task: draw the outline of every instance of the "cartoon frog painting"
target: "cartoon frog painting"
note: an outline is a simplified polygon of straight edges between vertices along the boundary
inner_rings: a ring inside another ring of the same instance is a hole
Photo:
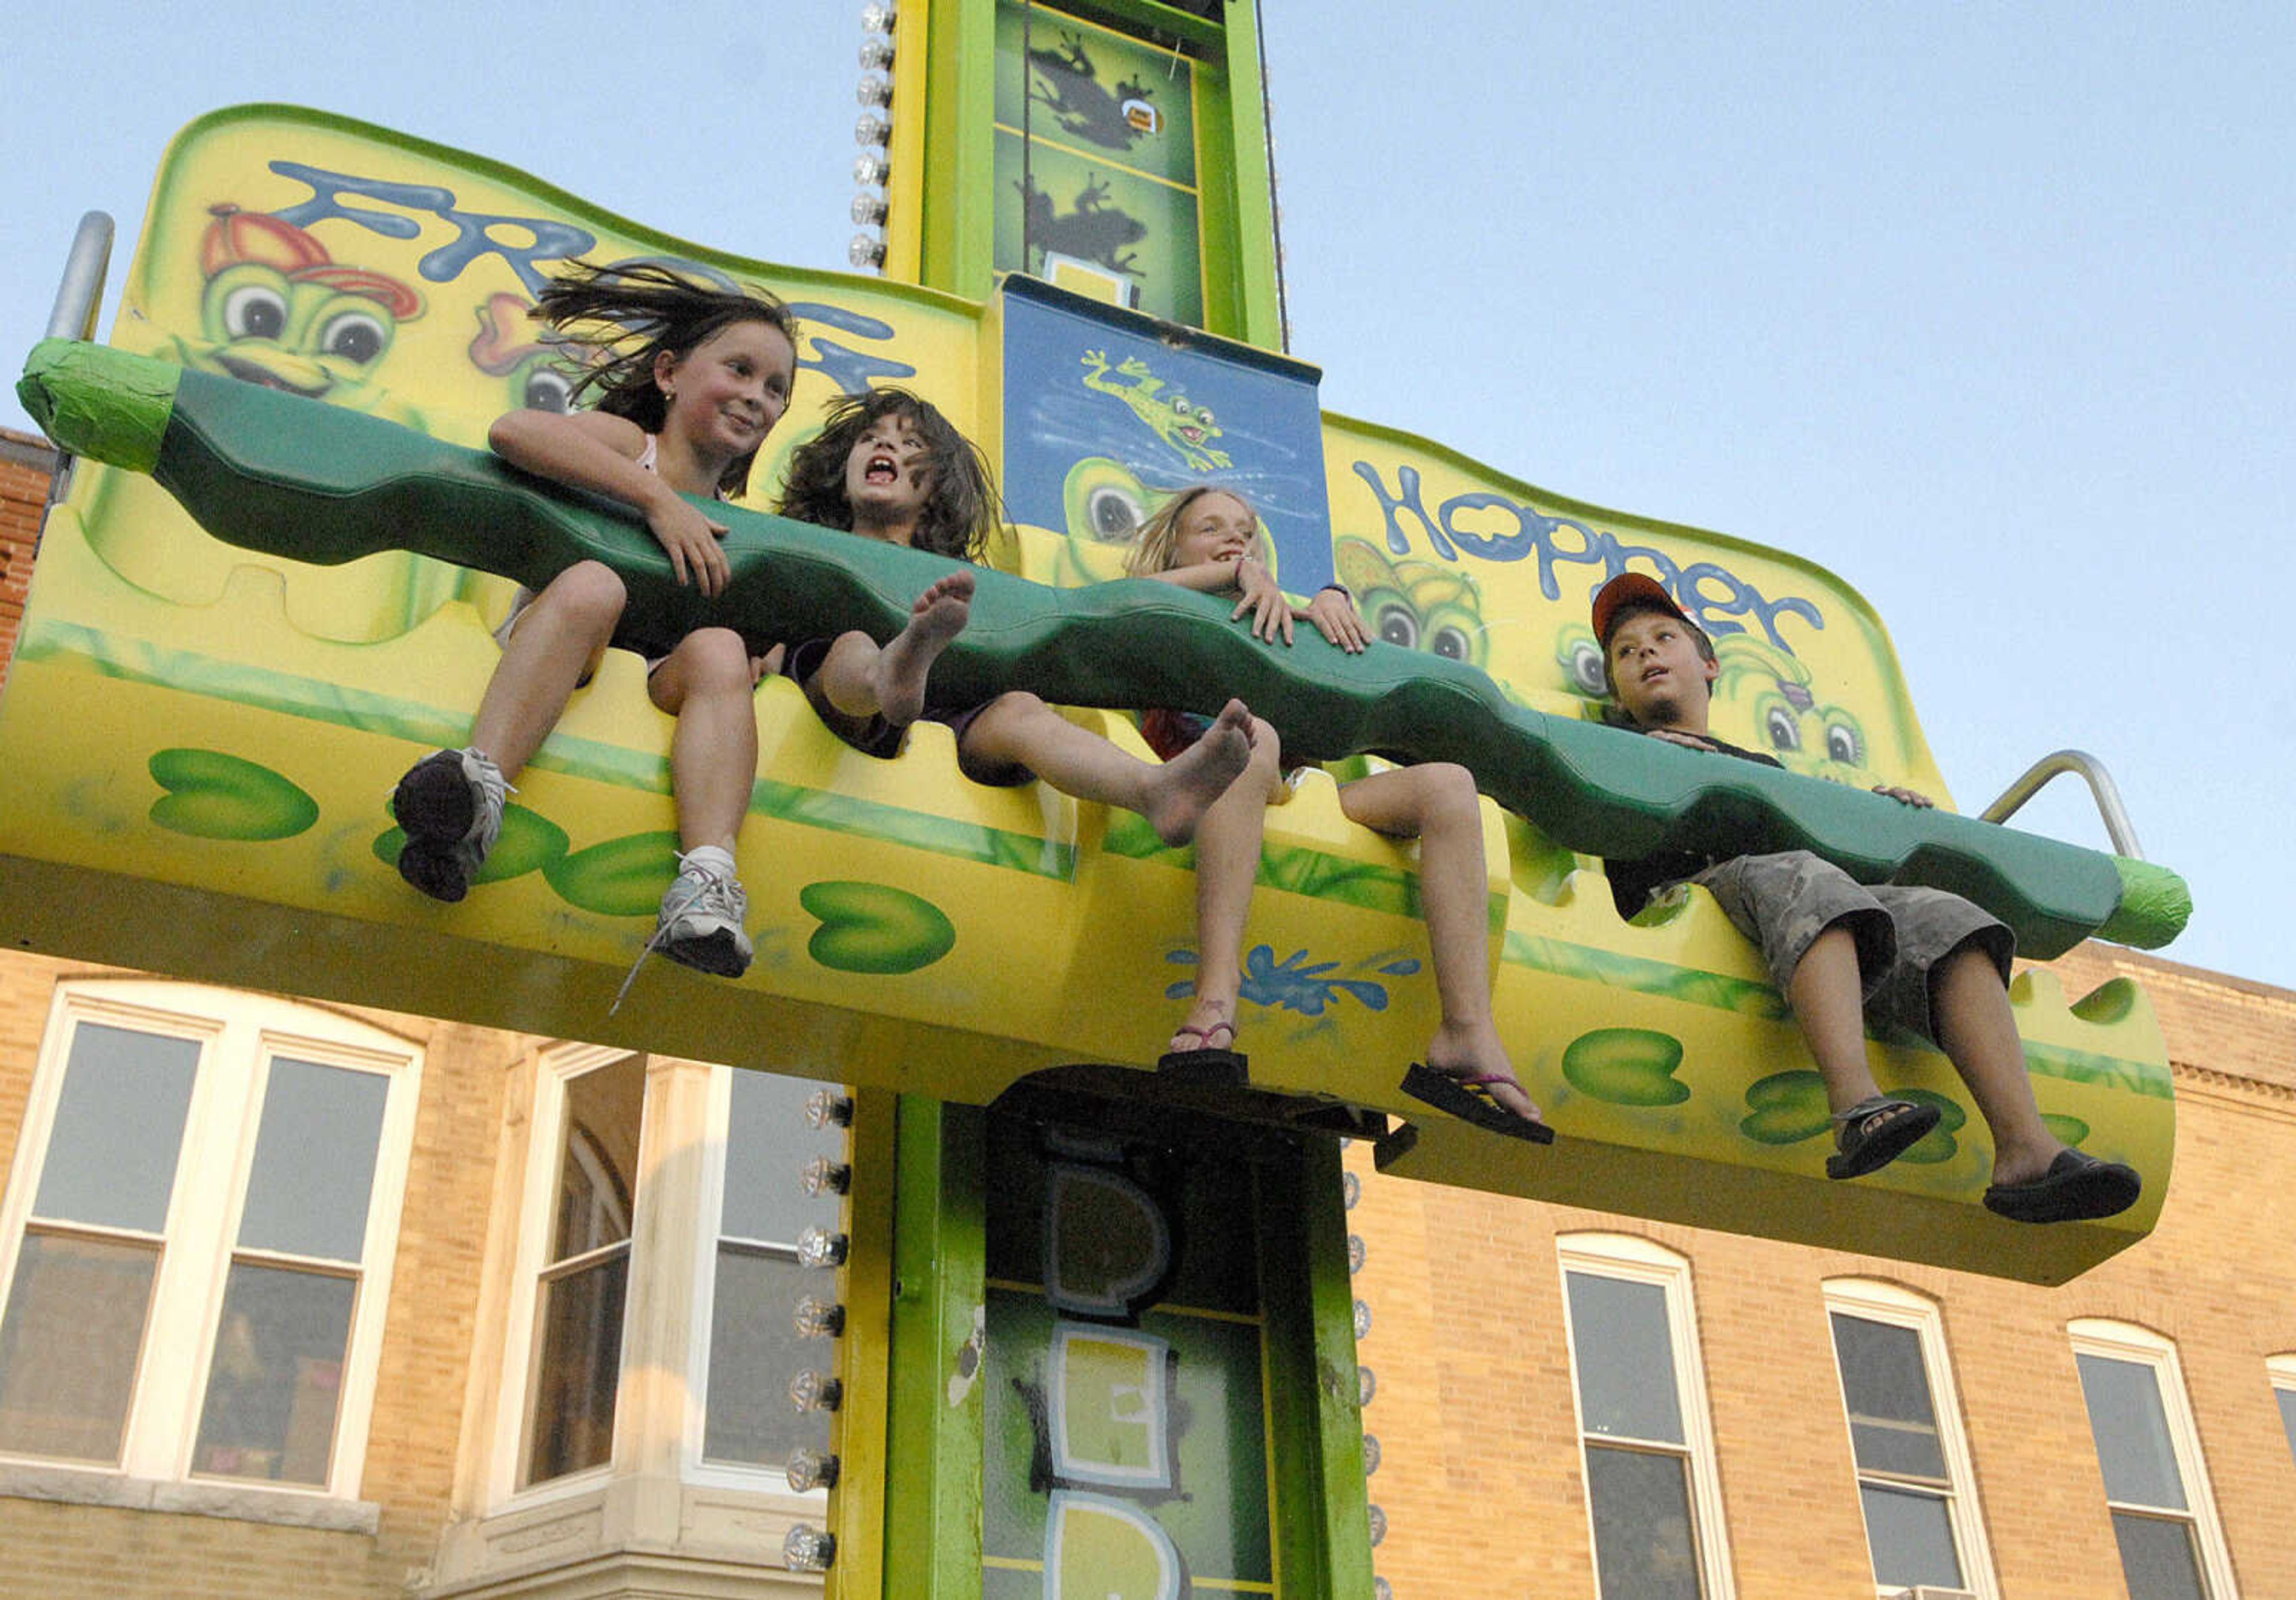
[[[1454,567],[1421,560],[1393,561],[1371,540],[1348,535],[1334,541],[1335,568],[1341,581],[1351,591],[1374,636],[1385,643],[1481,668],[1488,666],[1488,638],[1477,587],[1470,576]]]
[[[1841,706],[1819,703],[1809,669],[1801,661],[1767,641],[1747,634],[1730,634],[1715,639],[1720,673],[1714,685],[1712,718],[1716,726],[1734,730],[1730,737],[1751,733],[1750,747],[1767,751],[1793,771],[1863,788],[1882,781],[1868,767],[1872,749],[1863,726],[1854,715]]]
[[[274,389],[431,432],[440,412],[419,410],[380,382],[403,324],[425,315],[425,299],[402,279],[373,267],[339,261],[313,233],[290,221],[226,202],[208,205],[194,249],[165,258],[169,272],[199,273],[195,324],[188,307],[152,327],[156,341],[148,353],[208,374]],[[217,558],[218,546],[184,520],[156,484],[135,475],[104,473],[91,492],[86,519],[89,546],[114,572],[150,595],[188,607],[216,605],[235,572],[250,566],[268,568],[275,603],[291,626],[313,638],[362,644],[397,638],[417,627],[463,590],[466,575],[456,568],[404,552],[381,554],[339,566]],[[473,440],[485,423],[455,419]],[[419,377],[434,395],[438,374]],[[179,237],[189,245],[193,222]]]
[[[1210,441],[1224,434],[1209,407],[1191,403],[1184,392],[1165,393],[1165,383],[1138,357],[1128,357],[1112,367],[1117,378],[1132,380],[1128,383],[1111,381],[1111,359],[1103,350],[1086,350],[1080,358],[1086,369],[1082,382],[1088,388],[1119,399],[1197,472],[1209,472],[1231,467],[1233,459],[1225,452],[1209,447]]]
[[[516,295],[497,291],[475,312],[480,327],[467,349],[472,364],[487,375],[505,381],[507,408],[526,408],[561,413],[570,410],[577,373],[567,365],[559,347],[536,339],[527,319],[532,303]]]
[[[423,429],[422,415],[373,381],[392,347],[399,324],[422,315],[424,302],[416,291],[394,277],[370,268],[335,261],[326,247],[307,230],[277,217],[221,202],[209,208],[210,222],[200,241],[199,265],[203,280],[198,336],[173,338],[162,352],[196,370],[250,382]]]

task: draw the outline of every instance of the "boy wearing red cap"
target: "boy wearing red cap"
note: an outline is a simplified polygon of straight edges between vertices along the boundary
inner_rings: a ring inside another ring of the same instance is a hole
[[[1968,901],[1942,890],[1887,884],[1866,887],[1807,851],[1732,856],[1732,840],[1718,836],[1707,854],[1681,850],[1605,865],[1621,916],[1632,916],[1655,893],[1684,881],[1708,888],[1736,928],[1757,944],[1796,1019],[1825,1087],[1838,1134],[1828,1177],[1859,1177],[1889,1163],[1936,1126],[1937,1108],[1879,1090],[1866,1059],[1866,1022],[1903,1027],[1937,1044],[1966,1083],[1996,1141],[1987,1208],[2018,1221],[2049,1222],[2108,1217],[2135,1203],[2142,1186],[2136,1171],[2067,1147],[2040,1120],[2006,991],[2014,939],[2008,927]],[[1710,690],[1718,669],[1711,641],[1654,578],[1631,572],[1612,578],[1595,598],[1592,619],[1614,697],[1641,733],[1688,748],[1777,767],[1775,759],[1725,743],[1708,730]],[[1876,792],[1916,807],[1931,803],[1911,790],[1883,786]]]

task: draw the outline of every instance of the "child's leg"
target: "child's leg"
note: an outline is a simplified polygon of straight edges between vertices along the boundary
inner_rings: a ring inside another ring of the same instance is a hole
[[[1840,921],[1823,931],[1808,948],[1786,985],[1788,1000],[1822,1079],[1836,1125],[1837,1155],[1828,1161],[1828,1177],[1857,1177],[1879,1169],[1925,1135],[1939,1119],[1936,1110],[1899,1097],[1882,1095],[1866,1056],[1863,985],[1855,938]]]
[[[677,718],[670,758],[681,845],[686,850],[710,845],[731,853],[754,787],[758,757],[753,697],[758,671],[738,633],[713,627],[687,635],[648,678],[649,694],[656,707]]]
[[[754,952],[745,930],[746,898],[734,870],[734,846],[755,784],[758,748],[752,694],[763,665],[750,657],[740,636],[727,628],[703,628],[685,636],[649,677],[649,694],[656,707],[677,718],[672,748],[672,775],[682,849],[679,872],[662,898],[656,932],[648,945],[680,963],[717,975],[737,977],[746,971]]]
[[[1847,927],[1838,922],[1824,930],[1810,944],[1792,975],[1787,989],[1788,1002],[1824,1085],[1831,1111],[1841,1113],[1881,1093],[1866,1062],[1862,979],[1854,938]]]
[[[918,597],[907,625],[882,649],[865,633],[848,632],[835,641],[808,691],[817,693],[841,716],[859,721],[880,716],[895,726],[905,726],[922,714],[929,670],[939,653],[966,625],[976,578],[969,571],[955,571],[937,580]]]
[[[1488,1079],[1485,1086],[1500,1106],[1528,1120],[1538,1120],[1538,1108],[1518,1083],[1493,1018],[1488,985],[1488,878],[1480,814],[1472,777],[1463,767],[1434,762],[1382,772],[1340,788],[1341,811],[1351,820],[1387,835],[1421,839],[1421,898],[1429,934],[1440,1015],[1437,1033],[1428,1047],[1428,1066],[1453,1077]]]
[[[1032,693],[1018,690],[1002,694],[972,719],[960,739],[960,753],[967,761],[992,766],[1026,767],[1062,792],[1085,800],[1119,805],[1141,813],[1167,844],[1184,844],[1193,838],[1205,812],[1242,772],[1250,757],[1250,714],[1240,702],[1231,701],[1202,739],[1168,764],[1144,763],[1103,737],[1070,722]]]
[[[415,765],[399,780],[391,808],[405,836],[397,866],[404,880],[427,895],[451,903],[464,898],[499,833],[507,787],[548,734],[574,690],[611,639],[627,598],[621,580],[600,562],[581,562],[560,575],[520,612],[483,696],[466,749],[439,751]]]
[[[2042,1175],[2065,1146],[2048,1131],[2038,1112],[2008,996],[1991,957],[1974,943],[1964,943],[1931,966],[1930,973],[1933,1035],[1969,1087],[1996,1143],[1991,1180],[1997,1185],[2019,1185]]]
[[[561,574],[522,611],[504,645],[503,655],[483,696],[472,730],[471,747],[490,757],[508,779],[513,780],[552,729],[573,692],[613,634],[627,600],[621,579],[602,563],[586,561]]]
[[[1168,1046],[1176,1052],[1197,1048],[1229,1048],[1234,1045],[1242,941],[1251,890],[1260,857],[1267,807],[1281,786],[1280,742],[1273,728],[1255,718],[1250,722],[1251,750],[1243,773],[1206,809],[1196,833],[1196,925],[1199,952],[1194,998],[1181,1034],[1176,1034]]]

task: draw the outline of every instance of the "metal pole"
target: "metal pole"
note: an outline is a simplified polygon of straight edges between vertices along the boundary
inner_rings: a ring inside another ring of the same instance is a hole
[[[89,211],[81,217],[65,267],[45,332],[45,337],[86,340],[93,335],[104,287],[114,231],[113,218],[101,211]]]

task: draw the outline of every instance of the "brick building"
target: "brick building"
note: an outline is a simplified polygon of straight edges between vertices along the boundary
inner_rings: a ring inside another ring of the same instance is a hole
[[[0,1594],[46,1596],[739,1596],[809,1593],[819,1581],[781,1568],[783,1531],[820,1511],[820,1494],[793,1492],[779,1465],[818,1428],[787,1406],[787,1378],[811,1364],[786,1315],[804,1281],[791,1247],[809,1213],[791,1180],[819,1145],[793,1112],[805,1087],[714,1066],[3,953],[0,984]],[[2092,945],[2055,964],[2068,993],[2133,972],[2160,1008],[2180,1103],[2175,1186],[2153,1237],[2058,1290],[1377,1177],[1361,1147],[1349,1154],[1377,1570],[1403,1600],[1604,1595],[1776,1600],[1921,1592],[2038,1600],[2110,1596],[2296,1596],[2295,1199],[2259,1176],[2296,1147],[2296,994]],[[38,440],[0,434],[0,666],[13,647],[51,458]],[[106,1095],[122,1060],[176,1093]]]

